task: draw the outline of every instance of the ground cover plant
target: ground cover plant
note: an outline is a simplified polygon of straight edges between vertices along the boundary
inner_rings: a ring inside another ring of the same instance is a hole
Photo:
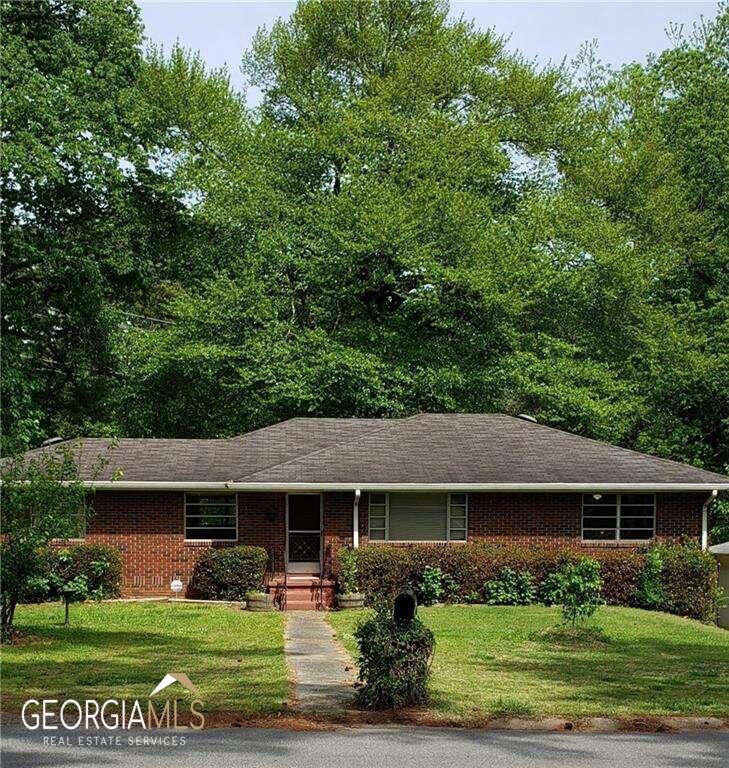
[[[59,603],[18,606],[16,619],[19,636],[15,644],[3,649],[2,711],[18,711],[27,698],[134,698],[145,699],[166,672],[185,672],[199,690],[205,712],[233,711],[254,715],[281,711],[287,691],[287,680],[283,652],[283,616],[279,613],[254,614],[222,607],[159,603],[87,603],[73,606],[71,627],[63,627],[63,608]]]
[[[729,716],[729,631],[676,616],[637,609],[606,606],[600,609],[598,626],[591,622],[576,631],[561,627],[560,607],[520,606],[453,605],[418,609],[418,615],[434,633],[436,644],[429,689],[432,712],[465,721],[489,714],[586,716],[673,715],[683,714]],[[356,658],[355,627],[367,612],[345,611],[328,614],[328,619],[348,651]]]

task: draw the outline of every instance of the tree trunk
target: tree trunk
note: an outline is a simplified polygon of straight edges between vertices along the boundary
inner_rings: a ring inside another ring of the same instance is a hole
[[[70,623],[69,618],[69,606],[70,602],[67,596],[65,599],[65,617],[64,626],[69,626]]]

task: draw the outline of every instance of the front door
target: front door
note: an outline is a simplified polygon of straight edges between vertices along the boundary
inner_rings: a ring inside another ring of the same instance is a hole
[[[322,521],[321,494],[288,494],[287,499],[287,571],[291,573],[300,573],[319,574],[321,566],[321,553]]]

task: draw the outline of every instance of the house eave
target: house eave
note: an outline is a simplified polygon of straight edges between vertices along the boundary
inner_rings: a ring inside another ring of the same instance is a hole
[[[82,482],[85,487],[96,490],[141,491],[162,491],[167,490],[190,491],[236,491],[269,492],[344,491],[372,491],[379,492],[404,490],[408,491],[455,492],[584,492],[588,491],[639,492],[675,492],[688,491],[705,492],[729,490],[729,483],[601,483],[597,482],[583,483],[556,482],[552,483],[383,483],[372,482],[336,483],[325,482],[321,483],[221,482],[188,481],[182,482],[158,481],[91,480]]]

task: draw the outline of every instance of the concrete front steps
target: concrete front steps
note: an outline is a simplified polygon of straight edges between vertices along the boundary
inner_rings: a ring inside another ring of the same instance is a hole
[[[283,608],[287,611],[299,611],[324,610],[334,607],[335,581],[330,579],[325,579],[320,583],[319,575],[299,574],[277,574],[269,579],[267,586],[267,591],[273,594],[278,606]],[[281,606],[281,598],[285,593],[285,603]]]

